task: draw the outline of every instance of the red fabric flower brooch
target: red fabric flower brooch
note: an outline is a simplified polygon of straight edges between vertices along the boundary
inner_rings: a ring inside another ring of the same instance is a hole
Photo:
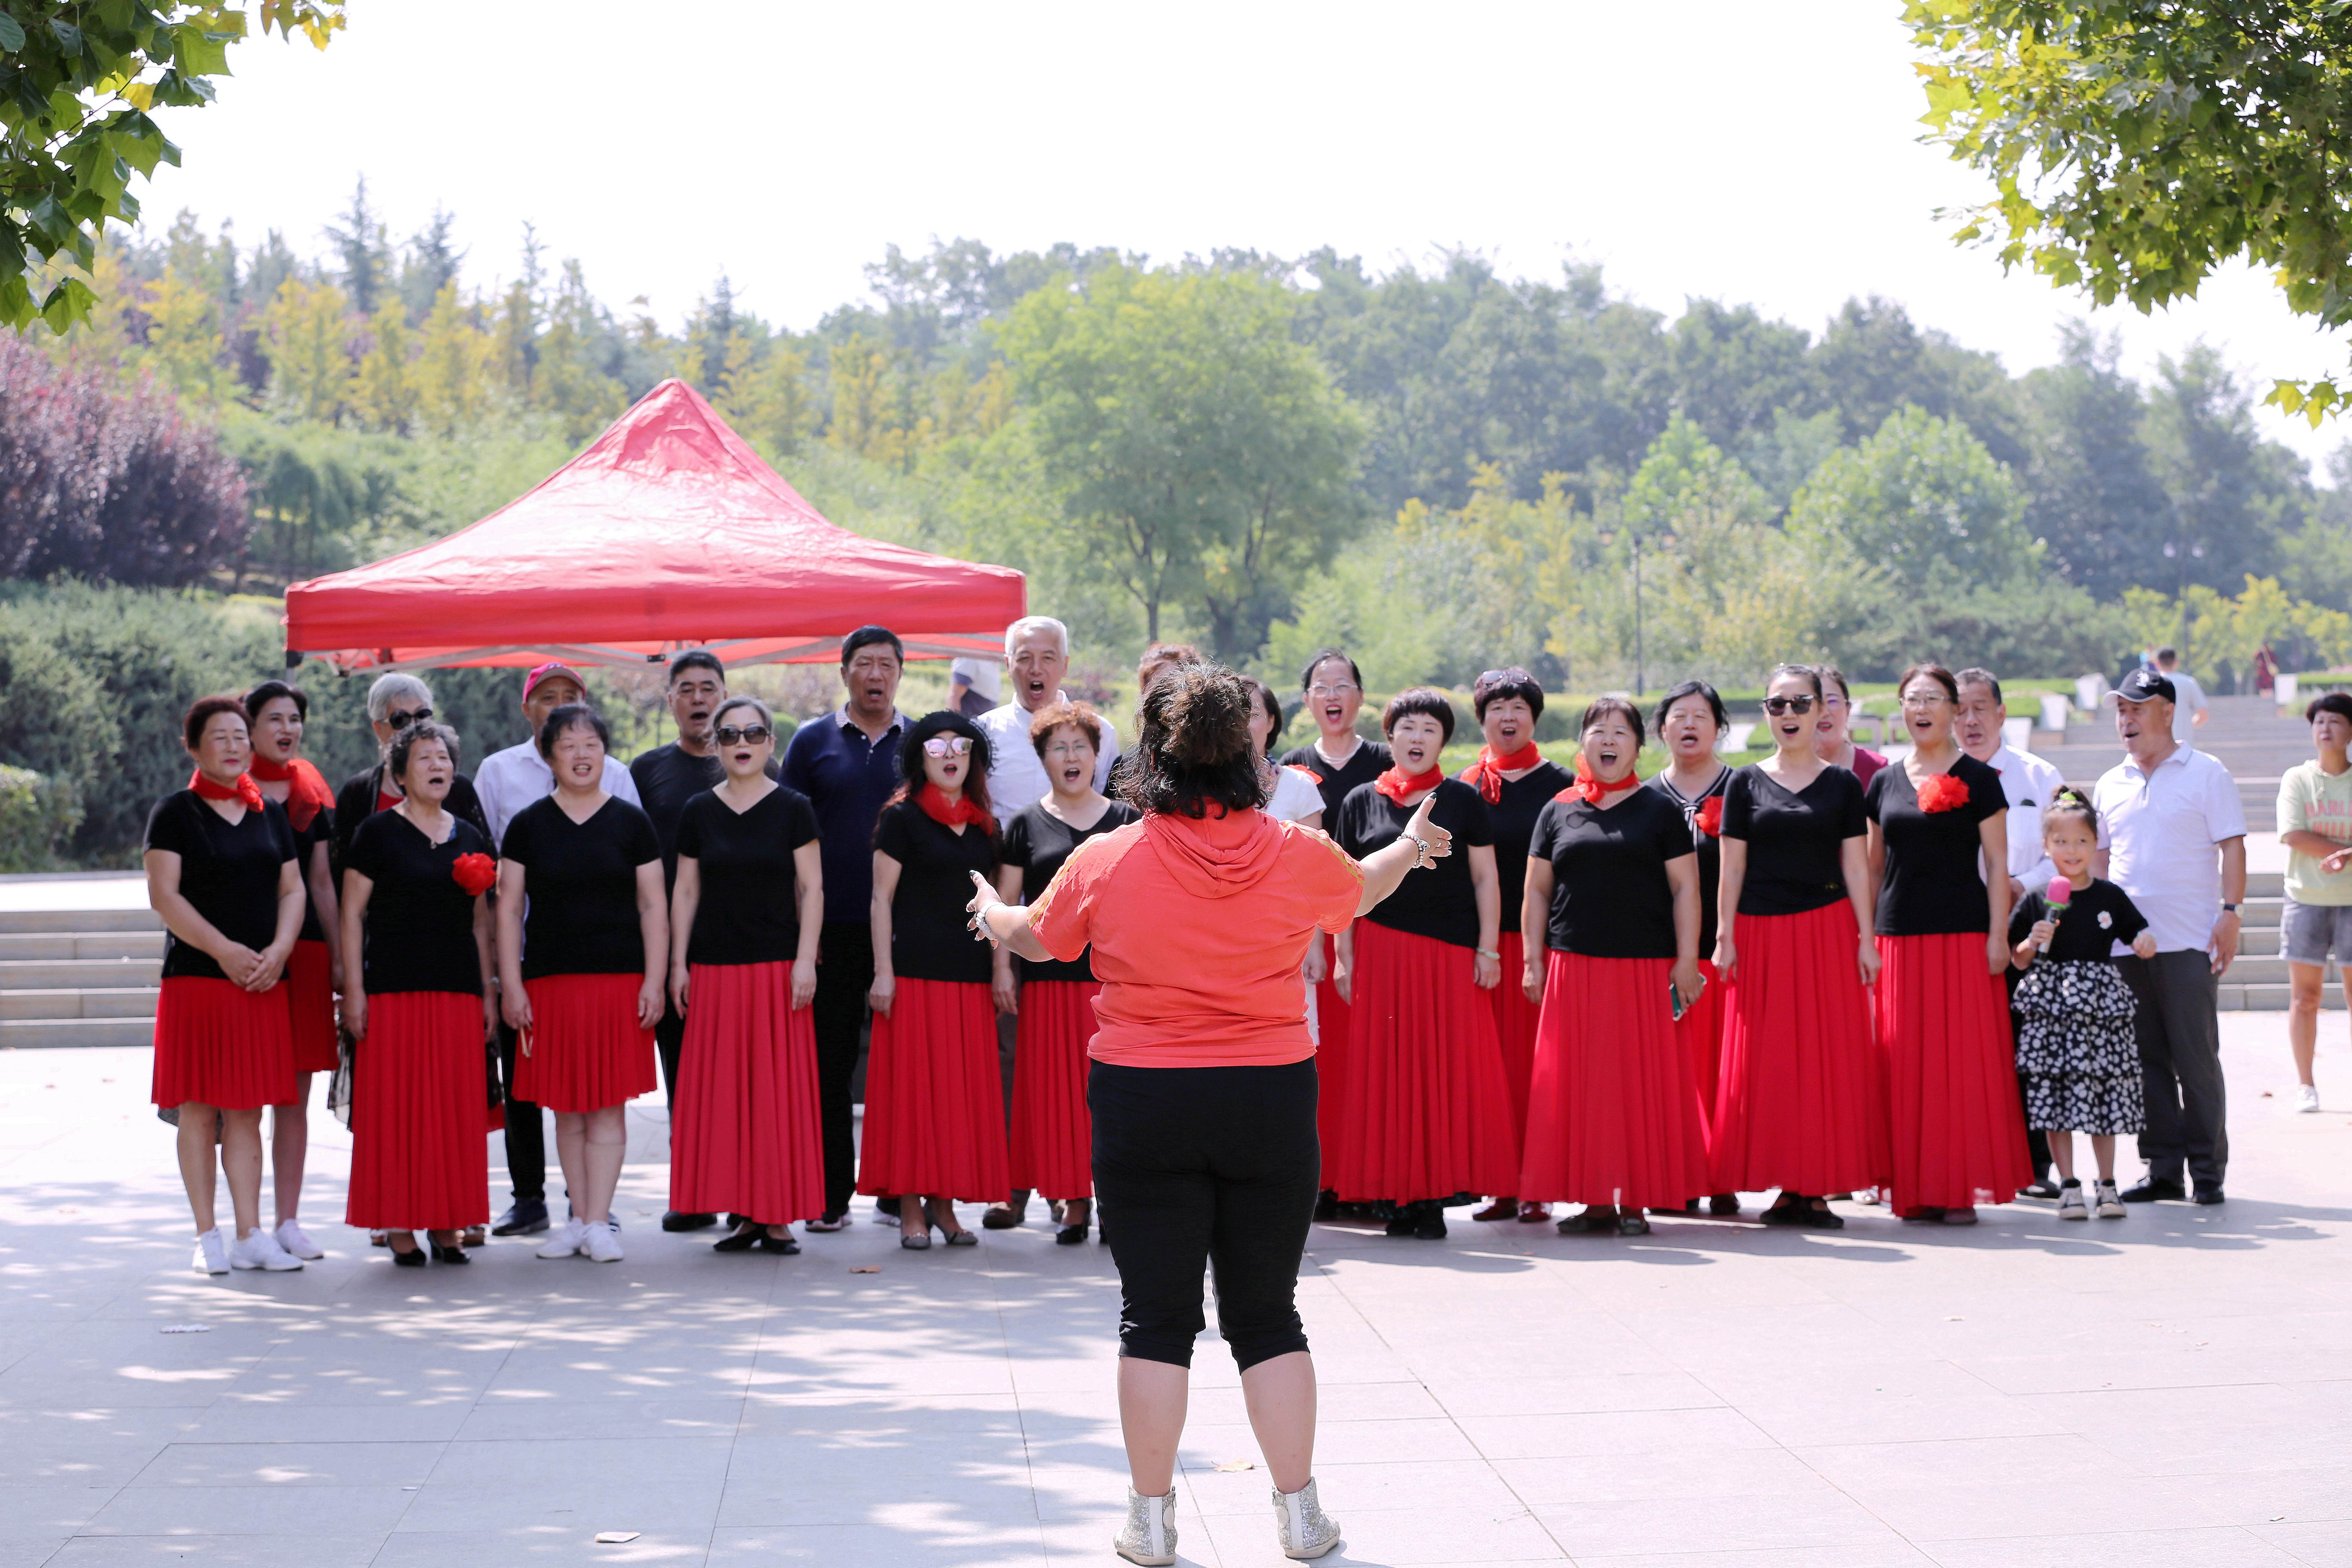
[[[1697,827],[1708,837],[1720,837],[1724,803],[1724,797],[1718,795],[1706,798],[1698,805],[1694,819]]]
[[[1950,811],[1967,804],[1969,798],[1969,790],[1963,780],[1948,773],[1932,776],[1919,785],[1917,792],[1920,807],[1924,813],[1934,814]]]
[[[497,880],[497,863],[491,857],[477,852],[459,855],[452,866],[453,878],[469,897],[478,897],[489,889]]]

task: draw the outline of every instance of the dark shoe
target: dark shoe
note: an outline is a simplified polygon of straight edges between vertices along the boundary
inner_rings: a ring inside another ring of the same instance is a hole
[[[1614,1232],[1618,1222],[1618,1214],[1614,1207],[1588,1205],[1577,1214],[1560,1220],[1555,1227],[1559,1235],[1601,1234]]]
[[[1519,1223],[1546,1223],[1551,1218],[1550,1204],[1522,1199],[1518,1205],[1517,1218]]]
[[[1082,1245],[1087,1238],[1090,1228],[1087,1224],[1061,1226],[1055,1233],[1055,1240],[1057,1245],[1066,1246]]]
[[[1809,1204],[1801,1205],[1798,1223],[1808,1228],[1842,1229],[1845,1223],[1843,1216],[1827,1207],[1825,1201],[1823,1206],[1817,1208]]]
[[[1401,1205],[1396,1206],[1384,1226],[1384,1234],[1391,1237],[1411,1238],[1414,1232],[1416,1216],[1411,1205]]]
[[[1769,1226],[1791,1226],[1805,1224],[1804,1215],[1810,1206],[1803,1199],[1785,1194],[1764,1211],[1760,1216],[1761,1223]]]
[[[1979,1223],[1979,1216],[1976,1208],[1972,1205],[1947,1207],[1941,1215],[1941,1223],[1948,1226],[1972,1226]]]
[[[1715,1194],[1707,1201],[1710,1214],[1717,1216],[1736,1216],[1741,1212],[1739,1200],[1737,1194],[1727,1193]]]
[[[394,1265],[406,1268],[421,1268],[426,1265],[428,1258],[426,1249],[413,1240],[405,1250],[390,1245],[389,1239],[386,1244]]]
[[[967,1228],[959,1226],[952,1229],[944,1229],[944,1243],[950,1247],[977,1246],[979,1238],[975,1233]]]
[[[758,1245],[761,1250],[768,1254],[784,1256],[797,1256],[801,1249],[796,1240],[788,1234],[782,1237],[760,1233]]]
[[[2149,1177],[2119,1194],[2126,1204],[2161,1201],[2184,1201],[2188,1195],[2179,1181]]]
[[[672,1210],[665,1212],[661,1221],[662,1231],[672,1233],[688,1232],[709,1227],[718,1224],[718,1215],[709,1213],[689,1213]]]
[[[470,1265],[470,1258],[462,1246],[447,1246],[433,1243],[430,1249],[432,1260],[439,1264]]]
[[[845,1214],[827,1213],[815,1219],[807,1221],[805,1228],[812,1232],[827,1234],[838,1232],[848,1228],[849,1221]]]
[[[1318,1193],[1312,1218],[1318,1222],[1330,1222],[1339,1217],[1340,1206],[1333,1191],[1325,1190]]]
[[[887,1216],[895,1222],[900,1215],[901,1198],[894,1194],[877,1196],[875,1205],[877,1214]]]
[[[1518,1209],[1516,1199],[1511,1197],[1497,1197],[1492,1203],[1474,1213],[1470,1217],[1475,1222],[1490,1222],[1517,1219]]]
[[[713,1250],[721,1253],[737,1253],[749,1252],[758,1246],[763,1237],[763,1231],[759,1226],[750,1226],[734,1231],[713,1244]]]
[[[993,1230],[1018,1228],[1025,1220],[1028,1194],[1024,1193],[1019,1205],[1008,1201],[989,1205],[982,1217],[982,1227]]]
[[[1443,1204],[1435,1202],[1428,1202],[1417,1205],[1419,1212],[1415,1217],[1412,1233],[1414,1238],[1427,1240],[1444,1239],[1447,1234],[1447,1228]]]
[[[1901,1213],[1899,1216],[1904,1221],[1913,1223],[1941,1224],[1944,1220],[1946,1210],[1937,1205],[1917,1205]]]
[[[2192,1202],[2199,1205],[2205,1206],[2219,1205],[2226,1200],[2223,1187],[2217,1185],[2200,1185],[2195,1191]]]
[[[1629,1209],[1621,1211],[1616,1225],[1616,1233],[1622,1237],[1636,1237],[1651,1234],[1652,1228],[1647,1219],[1638,1211]]]
[[[2038,1177],[2020,1190],[2019,1196],[2045,1200],[2058,1200],[2062,1194],[2061,1186],[2045,1178]]]
[[[536,1235],[546,1232],[551,1227],[547,1205],[542,1200],[517,1200],[496,1222],[491,1228],[491,1235],[499,1237]]]

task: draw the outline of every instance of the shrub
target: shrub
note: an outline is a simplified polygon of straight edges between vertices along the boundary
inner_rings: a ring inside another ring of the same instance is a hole
[[[74,789],[27,769],[0,765],[0,874],[51,870],[59,865],[58,851],[67,846],[81,817]]]

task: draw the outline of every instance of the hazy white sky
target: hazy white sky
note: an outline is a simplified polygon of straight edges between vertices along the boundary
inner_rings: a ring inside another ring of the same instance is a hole
[[[1070,240],[1171,258],[1232,245],[1290,255],[1327,243],[1381,267],[1469,246],[1518,275],[1553,275],[1569,256],[1601,262],[1612,289],[1671,314],[1692,294],[1745,302],[1814,331],[1847,296],[1877,292],[2020,371],[2053,358],[2058,321],[2089,303],[1949,243],[1933,210],[1979,198],[1977,178],[1916,140],[1923,103],[1893,0],[1528,5],[972,5],[613,4],[601,0],[352,0],[350,26],[324,54],[272,37],[238,47],[215,105],[166,120],[185,157],[143,196],[156,224],[184,205],[250,243],[274,226],[309,252],[362,172],[395,237],[417,227],[438,202],[455,213],[475,285],[513,270],[526,219],[556,258],[578,257],[595,292],[616,306],[639,294],[674,324],[723,267],[747,308],[796,328],[864,290],[860,268],[885,248],[968,234],[1005,251]],[[2200,336],[2220,346],[2252,384],[2343,368],[2347,349],[2291,315],[2270,285],[2242,269],[2169,314],[2098,311],[2138,374]],[[2263,412],[2264,426],[2315,461],[2352,433]]]

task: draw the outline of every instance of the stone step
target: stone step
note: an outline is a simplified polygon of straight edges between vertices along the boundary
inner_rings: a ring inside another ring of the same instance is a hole
[[[159,955],[131,958],[0,960],[0,991],[46,989],[113,989],[160,985],[161,959]]]
[[[0,1020],[76,1018],[136,1018],[152,1020],[160,994],[156,987],[129,987],[29,989],[0,991]]]
[[[152,1018],[99,1017],[93,1018],[0,1019],[0,1049],[80,1047],[146,1047],[153,1044]]]
[[[37,960],[93,960],[135,958],[161,958],[166,943],[163,931],[85,931],[71,927],[41,932],[0,933],[0,962]]]
[[[2239,966],[2233,966],[2231,973],[2217,988],[2217,1008],[2224,1012],[2247,1011],[2284,1012],[2289,1006],[2290,986],[2284,983],[2236,984]],[[2322,1006],[2326,1011],[2341,1011],[2347,1007],[2341,985],[2330,984],[2323,989]]]
[[[142,908],[121,910],[0,910],[0,936],[26,933],[48,934],[62,931],[83,932],[146,931],[161,932],[163,929],[161,920],[152,910]]]

